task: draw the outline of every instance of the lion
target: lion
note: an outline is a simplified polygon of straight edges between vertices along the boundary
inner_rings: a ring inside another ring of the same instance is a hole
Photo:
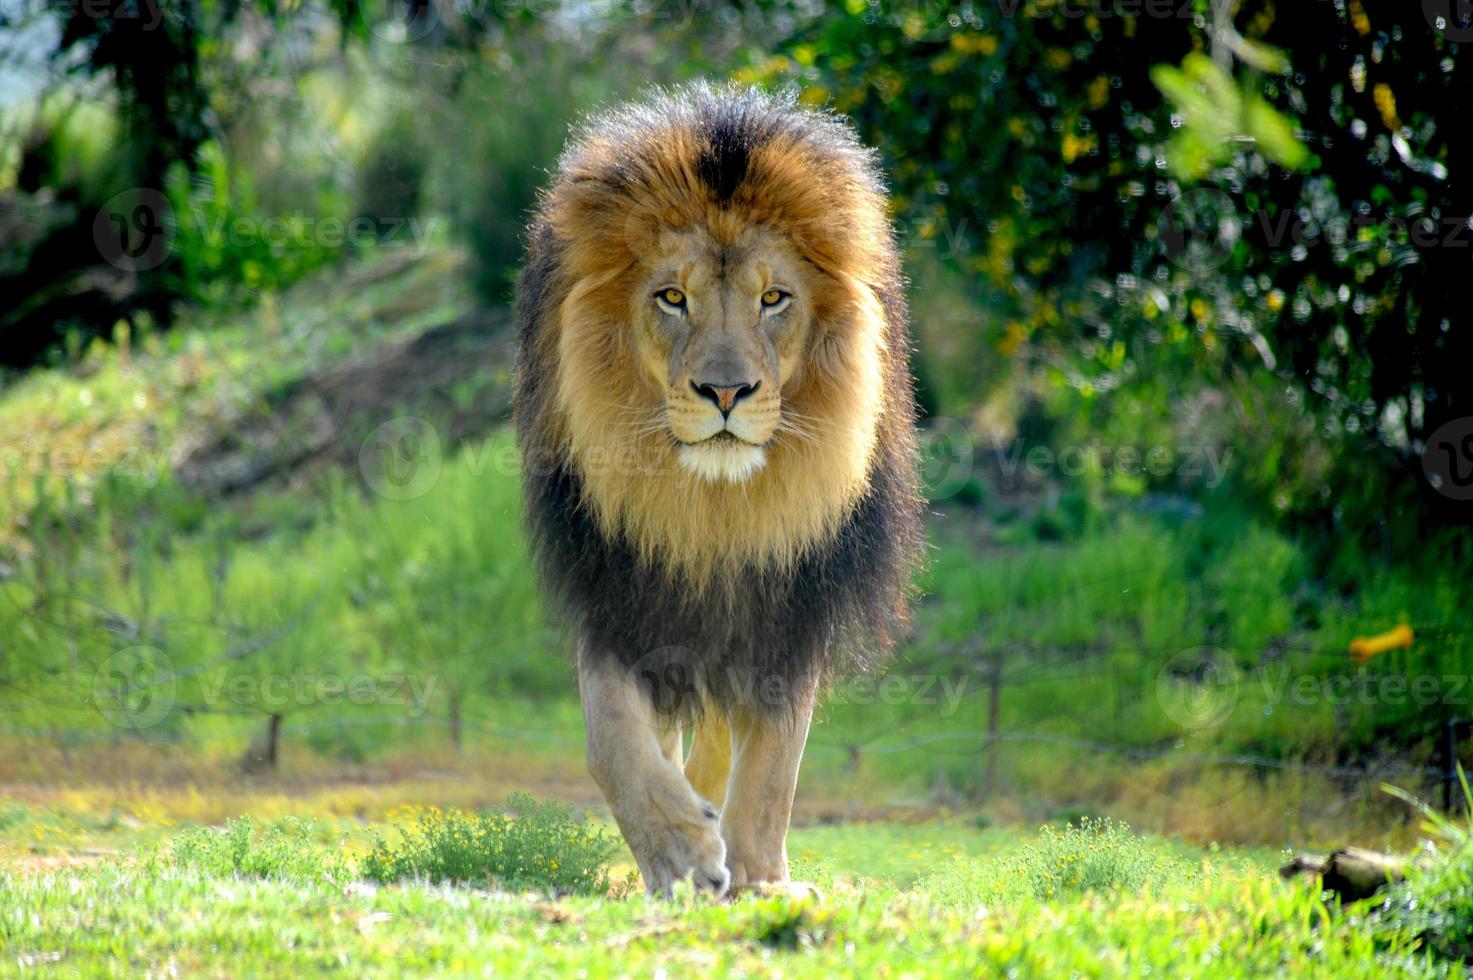
[[[695,85],[666,91],[596,117],[575,131],[534,214],[516,290],[519,343],[515,403],[528,528],[543,587],[573,629],[590,773],[603,793],[651,894],[668,896],[683,878],[717,895],[791,888],[785,844],[800,765],[816,702],[826,681],[872,664],[893,645],[907,617],[912,572],[922,549],[908,322],[898,255],[877,160],[842,118],[757,89]]]

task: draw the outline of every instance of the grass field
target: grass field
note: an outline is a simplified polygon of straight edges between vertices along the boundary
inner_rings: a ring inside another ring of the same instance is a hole
[[[517,525],[518,487],[506,416],[510,348],[503,314],[475,312],[447,282],[458,258],[437,250],[420,262],[382,260],[304,284],[237,317],[210,316],[91,351],[76,365],[30,373],[0,396],[0,973],[257,975],[335,969],[353,973],[923,975],[1448,975],[1467,969],[1473,886],[1466,831],[1441,827],[1442,856],[1385,900],[1348,908],[1274,874],[1285,848],[1383,847],[1408,851],[1423,833],[1412,810],[1378,789],[1384,779],[1426,796],[1438,789],[1435,749],[1470,651],[1464,570],[1434,560],[1414,568],[1351,555],[1327,573],[1300,540],[1238,507],[1227,492],[1206,500],[1099,494],[1078,483],[1002,487],[981,444],[961,489],[931,501],[932,550],[912,637],[883,674],[830,692],[808,744],[790,847],[795,875],[820,885],[823,898],[645,901],[581,761],[583,731],[565,637],[542,617]],[[579,820],[537,830],[531,852],[508,824],[450,822],[434,853],[413,850],[424,813],[487,812],[520,791],[577,804]],[[384,484],[369,455],[386,438],[434,435],[433,477],[409,494]],[[1367,665],[1347,661],[1349,641],[1405,622],[1418,642]],[[1432,679],[1434,700],[1339,698],[1336,684]],[[368,698],[342,696],[357,678],[369,681]]]
[[[406,880],[384,886],[363,880],[361,859],[379,842],[406,840],[402,830],[432,811],[393,808],[385,821],[282,819],[206,830],[126,819],[110,826],[53,808],[12,804],[0,811],[7,855],[0,876],[0,971],[95,975],[196,973],[241,976],[336,970],[356,974],[685,975],[724,972],[793,976],[1021,975],[1066,976],[1452,975],[1459,964],[1428,953],[1415,927],[1367,919],[1367,910],[1326,904],[1311,888],[1278,881],[1270,854],[1203,849],[1133,835],[1117,825],[1095,823],[1030,833],[984,828],[956,818],[801,827],[789,841],[796,873],[820,886],[822,897],[748,897],[722,904],[681,891],[673,903],[648,900],[628,887],[629,855],[617,844],[608,867],[611,894],[563,894],[531,877],[515,883]],[[556,834],[573,833],[568,823],[540,845],[549,856],[580,860]],[[16,841],[47,827],[49,862]]]

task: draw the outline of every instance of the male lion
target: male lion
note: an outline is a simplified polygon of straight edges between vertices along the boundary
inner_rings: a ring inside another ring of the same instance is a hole
[[[714,892],[789,886],[785,840],[799,766],[818,690],[837,671],[866,664],[890,645],[904,615],[911,569],[920,547],[908,333],[897,255],[875,159],[843,120],[755,90],[690,86],[597,117],[574,136],[538,208],[518,289],[520,340],[516,411],[528,521],[544,584],[575,626],[589,770],[604,793],[650,892],[667,895],[678,878]],[[689,755],[683,753],[682,728],[694,725]]]

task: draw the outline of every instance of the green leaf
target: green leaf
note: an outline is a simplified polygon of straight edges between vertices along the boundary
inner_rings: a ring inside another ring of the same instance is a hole
[[[1261,150],[1273,161],[1288,169],[1299,170],[1305,165],[1309,154],[1307,149],[1295,134],[1294,126],[1290,119],[1273,108],[1264,100],[1254,97],[1247,101],[1244,113],[1244,124],[1249,134],[1256,139]]]

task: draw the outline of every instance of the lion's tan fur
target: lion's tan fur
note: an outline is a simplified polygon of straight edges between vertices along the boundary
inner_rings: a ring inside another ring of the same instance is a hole
[[[683,876],[705,890],[783,887],[789,879],[785,840],[807,730],[822,682],[838,671],[873,662],[892,645],[905,618],[910,575],[922,548],[905,307],[898,258],[876,161],[842,120],[757,91],[694,85],[600,116],[575,137],[538,212],[518,288],[519,352],[517,421],[529,526],[543,580],[575,625],[589,764],[652,892],[668,895]],[[697,722],[690,757],[681,762],[681,731]]]
[[[544,211],[568,243],[562,271],[571,286],[559,310],[556,343],[558,421],[601,526],[610,534],[625,534],[649,558],[682,569],[693,583],[709,583],[714,570],[727,564],[790,565],[808,548],[832,533],[865,488],[885,397],[885,360],[904,354],[886,349],[886,320],[870,276],[889,267],[878,243],[890,241],[885,201],[875,188],[791,145],[766,147],[753,154],[747,179],[734,197],[718,206],[695,172],[699,146],[693,133],[673,128],[653,139],[658,152],[640,158],[642,193],[632,195],[580,175],[606,172],[612,155],[628,156],[628,147],[595,141],[585,146],[547,200]],[[813,330],[781,392],[782,410],[801,420],[810,438],[780,434],[768,448],[766,465],[740,486],[704,480],[679,465],[670,439],[630,424],[640,410],[662,407],[664,396],[629,325],[643,296],[630,288],[638,267],[665,237],[699,228],[718,246],[762,245],[764,234],[774,230],[795,248],[812,271],[807,284]]]

